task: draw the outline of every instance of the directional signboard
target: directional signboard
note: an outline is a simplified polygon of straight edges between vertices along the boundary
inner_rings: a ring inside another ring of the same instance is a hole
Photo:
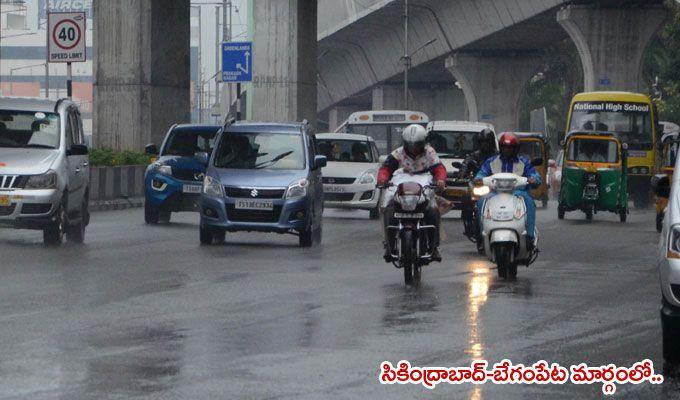
[[[48,53],[48,57],[47,61],[54,63],[61,63],[82,62],[86,62],[86,14],[83,12],[76,12],[72,13],[48,13],[48,33],[47,37]]]
[[[248,82],[252,81],[252,42],[226,42],[222,44],[222,82]]]

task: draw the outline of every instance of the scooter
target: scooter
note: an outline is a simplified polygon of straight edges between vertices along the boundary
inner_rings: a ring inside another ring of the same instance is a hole
[[[520,177],[511,173],[498,173],[483,179],[483,184],[496,194],[485,201],[482,213],[482,234],[485,252],[488,258],[497,265],[499,278],[514,280],[516,277],[518,264],[530,265],[535,262],[538,255],[538,232],[536,228],[534,250],[528,251],[526,244],[526,206],[522,197],[513,195],[513,190],[528,186],[528,178]]]
[[[421,267],[429,264],[432,260],[433,240],[437,226],[425,224],[425,213],[428,207],[432,207],[434,203],[434,189],[432,185],[432,178],[429,172],[425,174],[395,174],[389,186],[384,192],[382,208],[392,206],[394,210],[391,220],[387,225],[386,232],[388,236],[385,241],[395,267],[403,269],[405,285],[419,284],[421,277]]]

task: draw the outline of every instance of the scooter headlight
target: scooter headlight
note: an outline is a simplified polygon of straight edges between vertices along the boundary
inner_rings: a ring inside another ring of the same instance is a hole
[[[474,187],[473,190],[473,195],[479,197],[485,196],[486,195],[490,193],[490,188],[487,186],[481,186],[477,187]]]

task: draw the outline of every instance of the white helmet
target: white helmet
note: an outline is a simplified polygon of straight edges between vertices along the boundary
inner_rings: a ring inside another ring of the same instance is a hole
[[[424,152],[426,143],[427,134],[426,130],[423,126],[416,124],[412,124],[405,128],[402,133],[403,145],[405,150],[412,156],[418,156]]]

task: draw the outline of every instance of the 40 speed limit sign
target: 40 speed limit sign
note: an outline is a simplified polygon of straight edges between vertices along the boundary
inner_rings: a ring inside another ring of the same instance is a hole
[[[85,38],[86,30],[86,16],[85,12],[74,12],[72,13],[48,13],[48,33],[47,37],[48,53],[48,61],[54,63],[86,62],[86,42]]]

